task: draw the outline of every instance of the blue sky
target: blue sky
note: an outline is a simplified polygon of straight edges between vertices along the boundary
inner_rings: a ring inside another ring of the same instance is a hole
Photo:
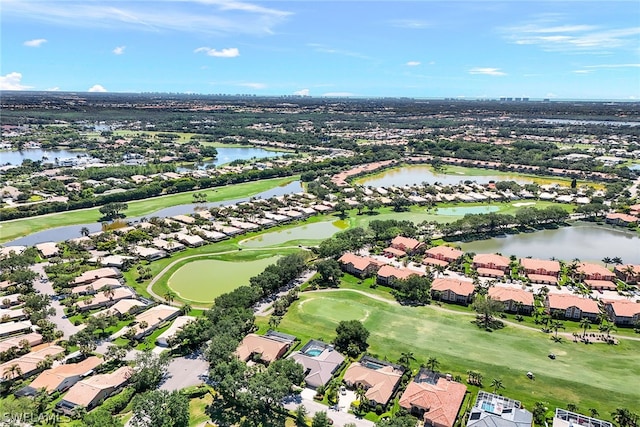
[[[379,96],[496,98],[500,96],[569,99],[640,99],[640,3],[636,1],[417,1],[330,1],[128,0],[0,0],[2,25],[0,89],[131,92],[180,92],[273,95],[301,94],[315,96]]]

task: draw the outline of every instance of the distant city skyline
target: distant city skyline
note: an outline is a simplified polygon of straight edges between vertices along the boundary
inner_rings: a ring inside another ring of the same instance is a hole
[[[197,93],[202,94],[254,94],[258,96],[302,95],[322,96],[498,99],[503,98],[611,100],[640,100],[640,7],[636,1],[399,1],[317,1],[148,0],[134,1],[109,0],[0,0],[2,25],[0,90]]]

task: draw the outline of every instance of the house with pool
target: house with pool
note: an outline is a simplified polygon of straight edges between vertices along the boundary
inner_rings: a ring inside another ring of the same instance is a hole
[[[314,389],[327,384],[344,363],[345,357],[341,354],[331,345],[318,340],[311,340],[299,351],[292,352],[289,357],[304,367],[305,383],[307,387]]]
[[[499,395],[486,392],[481,390],[479,392],[474,405],[471,409],[466,427],[531,427],[533,424],[533,414],[522,407],[521,402]]]
[[[363,356],[359,362],[352,363],[346,371],[344,375],[343,380],[348,387],[355,389],[362,386],[366,391],[365,396],[371,406],[381,405],[386,406],[398,388],[405,369],[398,365],[386,361],[382,361],[368,356]]]

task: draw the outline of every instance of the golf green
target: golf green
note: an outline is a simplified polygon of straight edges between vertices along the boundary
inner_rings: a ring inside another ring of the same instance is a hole
[[[263,271],[267,266],[276,262],[279,257],[275,256],[251,261],[240,261],[202,260],[190,262],[179,268],[168,280],[168,286],[183,299],[196,302],[209,303],[213,302],[216,297],[244,285],[249,285],[249,279]]]

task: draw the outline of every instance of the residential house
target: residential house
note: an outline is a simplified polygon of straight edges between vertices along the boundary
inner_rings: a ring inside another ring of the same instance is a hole
[[[123,299],[130,298],[135,298],[136,294],[129,287],[119,287],[121,288],[110,289],[103,292],[100,292],[91,297],[77,303],[78,309],[81,311],[85,311],[97,308],[110,306]]]
[[[311,340],[299,351],[293,352],[289,357],[304,367],[306,386],[315,389],[328,383],[345,361],[345,357],[337,351],[330,345],[318,340]]]
[[[375,359],[368,356],[363,356],[359,362],[354,362],[348,367],[342,379],[348,387],[355,388],[362,387],[366,390],[365,395],[371,406],[381,405],[385,407],[397,389],[405,369],[403,367],[388,362]]]
[[[127,298],[120,300],[110,307],[104,310],[91,314],[94,316],[106,315],[107,316],[114,316],[121,317],[126,314],[130,314],[135,313],[143,309],[147,305],[139,300]]]
[[[488,291],[488,296],[495,300],[503,302],[505,311],[521,313],[531,313],[534,305],[534,298],[533,293],[517,288],[498,286],[491,286]]]
[[[0,341],[0,352],[4,352],[12,348],[21,348],[23,340],[27,342],[30,348],[42,343],[42,336],[38,333],[34,332],[30,332],[30,333],[19,335]],[[2,375],[1,371],[0,375]]]
[[[425,253],[425,257],[423,260],[423,264],[428,265],[440,265],[445,267],[454,262],[463,256],[464,252],[449,246],[441,245],[428,249]]]
[[[425,426],[441,427],[453,427],[465,397],[467,390],[466,386],[460,383],[452,381],[450,375],[446,376],[421,368],[415,378],[409,384],[399,400],[399,405],[423,421]]]
[[[352,253],[346,253],[340,257],[338,261],[341,265],[342,269],[348,273],[361,277],[365,277],[378,271],[378,269],[385,263],[372,258],[359,256]]]
[[[552,427],[614,427],[611,422],[596,419],[582,414],[578,414],[561,408],[556,408],[552,424]]]
[[[158,249],[165,251],[168,253],[172,253],[184,250],[186,249],[185,245],[179,242],[175,241],[169,241],[159,238],[155,238],[151,243],[151,245]]]
[[[424,243],[412,238],[405,237],[401,236],[397,236],[392,239],[390,246],[393,248],[398,249],[405,252],[409,254],[413,254],[421,251],[424,247]]]
[[[608,213],[605,218],[605,222],[609,224],[617,225],[622,226],[628,226],[632,224],[637,224],[639,220],[638,216],[628,214],[620,213]]]
[[[156,329],[165,323],[179,316],[180,312],[178,308],[163,304],[159,304],[137,315],[134,320],[137,323],[132,327],[136,332],[135,338],[139,339],[150,334]]]
[[[640,303],[624,300],[616,300],[605,303],[605,308],[613,320],[615,324],[623,326],[634,325],[640,321]]]
[[[33,327],[32,323],[27,320],[22,321],[10,322],[0,323],[0,338],[31,332]]]
[[[390,258],[394,257],[399,258],[401,258],[407,255],[405,251],[392,247],[388,247],[383,250],[383,255],[384,255]]]
[[[160,335],[156,339],[156,345],[163,347],[168,347],[168,341],[177,333],[187,324],[191,322],[196,320],[196,318],[192,316],[178,316],[174,321],[171,326]]]
[[[394,281],[401,280],[405,280],[414,275],[423,276],[426,274],[420,271],[403,268],[399,268],[388,264],[383,266],[378,270],[377,277],[377,282],[383,285],[392,286],[394,285]]]
[[[475,403],[470,412],[466,427],[531,427],[533,423],[533,414],[523,408],[520,402],[498,395],[479,390]]]
[[[88,410],[92,409],[105,399],[112,395],[116,394],[123,386],[127,384],[133,372],[132,368],[128,366],[124,366],[111,373],[96,375],[80,381],[73,386],[56,406],[55,410],[66,415],[72,415],[76,407],[82,407]]]
[[[572,295],[549,293],[546,302],[547,307],[552,313],[557,312],[559,313],[568,319],[579,319],[586,317],[594,321],[600,312],[600,310],[597,302],[591,299]]]
[[[295,340],[295,337],[289,336],[285,336],[285,334],[274,334],[271,330],[267,335],[263,336],[251,333],[246,336],[239,345],[235,353],[239,359],[246,362],[259,360],[267,364],[281,358],[288,350]]]
[[[101,278],[117,278],[121,277],[120,271],[114,268],[110,267],[104,267],[106,268],[101,268],[84,272],[73,281],[73,285],[78,285],[87,284]]]
[[[546,260],[531,258],[521,258],[520,263],[524,269],[527,276],[533,283],[541,283],[553,285],[557,284],[560,271],[560,262],[553,260]]]
[[[16,392],[16,396],[34,396],[39,390],[44,388],[48,394],[58,391],[62,391],[67,390],[83,378],[93,373],[93,370],[102,363],[102,359],[94,356],[91,356],[78,363],[62,364],[46,370],[36,377],[35,380],[25,387]]]
[[[630,285],[637,284],[640,282],[640,264],[636,265],[630,264],[625,265],[615,265],[614,272],[617,277],[625,282]]]
[[[175,239],[181,243],[190,247],[198,247],[206,244],[207,242],[198,235],[193,235],[185,233],[176,233],[174,236]]]
[[[74,294],[84,295],[89,294],[95,294],[100,291],[103,291],[107,289],[114,289],[122,286],[121,282],[118,279],[109,277],[108,277],[98,279],[93,282],[75,287],[71,289],[71,293]]]
[[[167,253],[163,250],[157,248],[153,248],[141,246],[138,245],[133,248],[132,253],[138,257],[144,259],[148,261],[154,261],[162,258],[167,257]]]
[[[505,273],[508,269],[511,261],[506,257],[496,254],[478,254],[474,256],[472,265],[477,270],[479,275],[490,277],[503,277]]]
[[[58,248],[56,243],[54,242],[46,242],[42,243],[39,243],[35,245],[36,249],[40,252],[43,258],[50,258],[59,254],[59,248]]]
[[[592,263],[583,263],[578,264],[577,272],[583,280],[594,280],[611,281],[615,280],[615,274],[610,270],[601,265]]]
[[[34,351],[32,351],[17,358],[6,362],[0,365],[0,373],[3,379],[13,379],[18,377],[27,378],[37,371],[41,369],[40,363],[48,358],[55,358],[64,354],[65,350],[63,347],[56,345],[50,345]],[[17,372],[12,372],[14,365],[21,373],[19,376]]]
[[[438,300],[463,304],[469,304],[472,300],[475,289],[474,284],[470,281],[448,278],[438,278],[433,280],[431,287],[431,293],[433,298]]]

